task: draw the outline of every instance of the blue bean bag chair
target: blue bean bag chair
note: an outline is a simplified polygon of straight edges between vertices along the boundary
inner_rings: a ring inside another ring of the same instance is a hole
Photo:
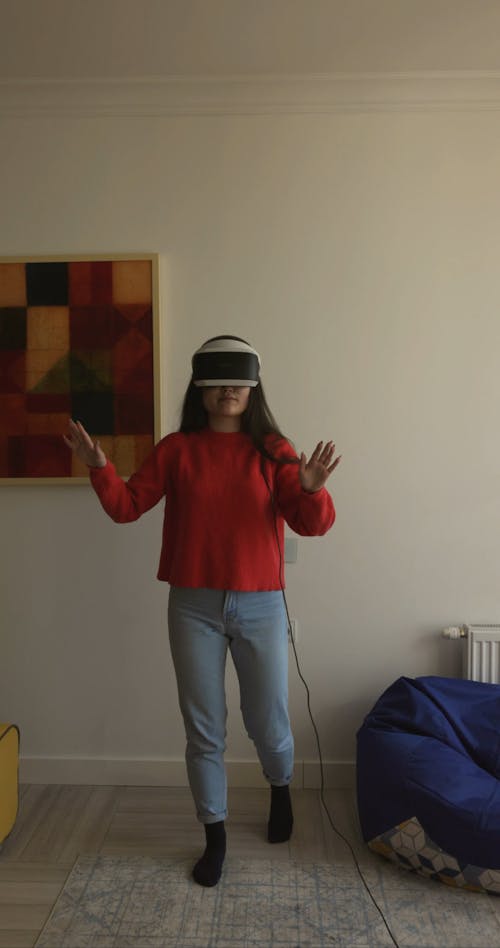
[[[384,692],[366,718],[357,735],[357,792],[359,816],[364,839],[373,850],[404,866],[451,885],[500,894],[500,685],[440,677],[400,677]]]

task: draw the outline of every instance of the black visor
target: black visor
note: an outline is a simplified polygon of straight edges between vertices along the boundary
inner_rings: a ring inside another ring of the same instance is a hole
[[[192,360],[192,380],[196,386],[210,386],[231,385],[256,387],[259,381],[259,361],[257,355],[252,352],[231,351],[196,352]]]

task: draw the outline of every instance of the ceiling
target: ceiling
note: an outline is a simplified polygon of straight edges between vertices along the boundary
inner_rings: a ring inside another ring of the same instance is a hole
[[[54,79],[125,78],[183,76],[290,76],[373,73],[500,71],[500,0],[0,0],[0,79]]]

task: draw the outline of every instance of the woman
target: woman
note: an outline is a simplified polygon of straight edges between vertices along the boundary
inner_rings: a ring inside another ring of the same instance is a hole
[[[294,746],[288,715],[288,637],[283,592],[284,520],[299,535],[325,534],[335,520],[334,504],[324,485],[341,458],[334,459],[334,444],[319,442],[308,461],[302,452],[300,460],[280,431],[267,404],[260,378],[260,356],[248,343],[234,336],[219,336],[207,341],[192,357],[192,377],[185,394],[179,431],[169,434],[159,442],[138,470],[125,482],[79,422],[71,422],[66,444],[89,467],[90,478],[105,511],[116,522],[131,522],[166,497],[162,547],[158,577],[170,584],[168,612],[170,644],[187,739],[186,758],[188,777],[199,821],[204,824],[206,847],[192,874],[199,885],[214,886],[220,878],[226,850],[227,785],[224,764],[226,708],[224,678],[227,649],[231,651],[239,681],[243,720],[272,790],[267,838],[272,844],[290,839],[293,823],[289,786],[292,775]]]

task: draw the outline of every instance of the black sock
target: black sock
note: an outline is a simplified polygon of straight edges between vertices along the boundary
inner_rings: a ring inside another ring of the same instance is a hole
[[[271,785],[271,803],[268,827],[268,841],[272,843],[277,843],[286,841],[291,837],[293,822],[293,815],[289,790],[289,786],[277,786]]]
[[[212,886],[216,885],[220,878],[226,850],[226,836],[225,832],[224,821],[220,821],[212,824],[205,824],[206,844],[206,848],[203,855],[193,868],[193,877],[200,885],[207,886]]]

